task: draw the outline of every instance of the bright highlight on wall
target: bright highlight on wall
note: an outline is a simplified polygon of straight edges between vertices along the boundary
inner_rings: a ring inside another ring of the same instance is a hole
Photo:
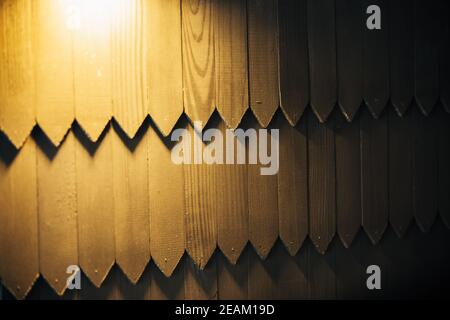
[[[112,21],[116,17],[120,7],[123,6],[130,5],[130,1],[110,0],[60,0],[65,20],[66,26],[69,30],[76,31],[80,30],[88,32],[103,33],[106,35]]]

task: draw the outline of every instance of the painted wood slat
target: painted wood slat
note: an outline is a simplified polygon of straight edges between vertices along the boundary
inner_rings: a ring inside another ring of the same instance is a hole
[[[147,143],[148,135],[147,136],[142,128],[133,140],[128,139],[125,133],[116,124],[112,133],[113,167],[113,194],[115,223],[115,249],[116,261],[129,280],[133,283],[137,283],[143,272],[150,258],[150,222],[148,199],[149,195],[148,188],[148,141]]]
[[[401,117],[397,115],[399,109],[390,108],[389,113],[389,207],[389,221],[394,230],[399,237],[403,237],[406,233],[411,222],[413,214],[413,191],[412,187],[413,183],[413,157],[413,133],[411,112],[406,113]]]
[[[0,128],[8,137],[17,149],[21,147],[30,133],[35,124],[35,110],[33,98],[35,94],[34,70],[31,41],[32,43],[32,3],[26,0],[14,1],[2,1],[0,5],[0,46],[2,49],[0,55]]]
[[[76,167],[77,199],[79,263],[82,270],[96,287],[100,287],[107,276],[115,260],[114,219],[114,213],[113,189],[112,132],[108,129],[97,143],[93,143],[79,130],[74,131],[79,141],[75,144]]]
[[[58,295],[63,295],[66,289],[67,268],[72,265],[78,265],[78,242],[76,178],[75,155],[75,138],[72,132],[68,134],[58,150],[47,140],[42,132],[35,137],[39,147],[37,154],[38,207],[39,213],[39,247],[40,273]]]
[[[346,119],[351,122],[358,111],[363,101],[363,30],[361,27],[361,14],[365,9],[362,2],[357,2],[349,0],[336,0],[336,26],[337,48],[337,64],[338,86],[338,99],[339,105]]]
[[[73,51],[73,36],[72,31],[74,27],[72,14],[64,1],[41,0],[32,3],[33,16],[34,22],[33,45],[35,69],[36,111],[36,120],[55,147],[59,145],[70,128],[75,116],[74,110]]]
[[[217,107],[218,111],[229,128],[237,128],[249,105],[248,69],[247,20],[246,1],[238,0],[214,0],[214,26],[215,34],[214,36],[216,72],[215,77],[216,85]]]
[[[380,241],[387,226],[389,217],[388,212],[389,203],[388,202],[388,123],[386,114],[382,115],[380,119],[374,119],[368,110],[364,110],[361,115],[360,125],[361,135],[361,163],[362,217],[362,226],[372,242],[375,244]]]
[[[317,250],[324,255],[335,234],[336,230],[336,192],[335,187],[336,183],[335,168],[335,138],[334,129],[331,124],[321,124],[316,118],[313,113],[309,112],[308,117],[308,162],[309,166],[308,170],[309,220],[309,235]]]
[[[153,260],[166,277],[171,276],[184,253],[185,247],[185,228],[184,224],[185,208],[184,178],[182,165],[177,165],[172,162],[171,157],[171,153],[173,146],[169,139],[165,139],[158,135],[154,128],[149,128],[147,133],[149,146],[148,147],[149,197],[150,217],[150,229],[151,239],[150,246]]]
[[[413,24],[414,18],[414,7],[409,0],[401,0],[399,1],[389,1],[389,8],[390,38],[389,42],[390,52],[390,79],[391,101],[392,104],[399,115],[404,115],[411,105],[412,100],[414,96],[414,28]]]
[[[280,84],[280,105],[287,119],[292,126],[295,126],[304,112],[310,98],[308,48],[307,19],[307,0],[280,0],[278,4],[279,44],[279,62]]]
[[[216,105],[215,88],[215,74],[214,41],[213,1],[209,0],[197,1],[189,0],[187,1],[182,1],[182,40],[183,62],[183,78],[184,104],[185,112],[191,121],[201,121],[205,126],[213,112]]]
[[[414,44],[415,64],[415,94],[416,102],[422,112],[427,115],[432,111],[439,97],[439,32],[440,34],[439,26],[438,7],[435,2],[431,2],[424,0],[414,0],[414,20],[422,23],[415,23],[415,40]]]
[[[277,123],[280,129],[280,153],[278,181],[278,203],[279,225],[279,232],[280,238],[289,252],[292,256],[296,255],[308,234],[308,180],[307,117],[302,117],[300,121],[296,127],[291,127],[289,123],[280,115]]]
[[[180,0],[152,0],[146,2],[148,18],[148,27],[145,34],[149,36],[148,46],[147,69],[148,67],[149,105],[149,113],[161,133],[165,136],[169,135],[173,127],[183,112],[182,51],[181,44],[181,5]]]
[[[364,0],[364,8],[368,8],[371,5],[376,5],[380,8],[381,22],[381,29],[368,30],[366,23],[360,23],[360,28],[363,28],[364,41],[363,50],[363,84],[364,100],[373,117],[379,118],[386,106],[390,96],[389,67],[389,2],[385,0],[378,0],[374,1]],[[370,16],[362,11],[363,22]]]
[[[146,23],[146,18],[147,2],[142,0],[117,0],[114,4],[116,14],[113,15],[111,37],[112,85],[113,115],[115,119],[129,138],[134,138],[138,130],[141,126],[148,113],[148,92],[147,62],[146,51],[147,41],[150,41],[144,31],[147,30]]]
[[[438,113],[436,116],[439,120],[439,160],[438,158],[439,166],[438,170],[439,178],[439,210],[441,217],[448,228],[450,229],[450,199],[448,195],[450,188],[450,124],[450,115],[446,113],[442,104],[438,109]]]
[[[247,2],[248,22],[248,46],[249,68],[250,104],[252,110],[260,125],[264,128],[268,126],[271,121],[273,116],[279,105],[278,54],[278,24],[277,20],[278,14],[278,2],[274,0],[251,0]]]
[[[32,287],[39,274],[38,219],[36,165],[36,146],[34,140],[28,138],[18,153],[11,147],[0,146],[0,152],[2,159],[0,159],[0,259],[0,275],[3,284],[17,299],[24,299]]]
[[[335,13],[335,0],[308,0],[307,6],[308,24],[308,41],[309,51],[310,73],[311,106],[317,116],[321,122],[325,122],[328,117],[334,108],[337,101],[337,85],[336,62]]]

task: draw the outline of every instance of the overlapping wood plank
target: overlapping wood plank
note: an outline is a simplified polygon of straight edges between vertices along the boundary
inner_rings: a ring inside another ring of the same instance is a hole
[[[38,221],[36,168],[36,148],[34,140],[29,137],[18,154],[12,146],[0,145],[0,229],[0,276],[4,285],[17,299],[24,299],[32,287],[39,274]]]
[[[74,120],[74,101],[73,52],[73,31],[79,22],[76,13],[67,1],[42,0],[33,2],[32,9],[34,27],[33,32],[33,53],[35,67],[36,113],[36,120],[47,136],[56,147],[60,144]]]
[[[147,135],[149,135],[148,142],[149,144],[148,149],[149,195],[148,193],[150,212],[150,229],[151,239],[150,246],[153,260],[164,274],[167,277],[171,276],[184,253],[185,247],[185,229],[184,225],[185,209],[185,202],[183,166],[174,164],[171,159],[171,152],[174,144],[170,140],[165,139],[158,135],[154,128],[149,128]]]
[[[361,181],[362,203],[362,226],[374,245],[381,239],[387,226],[389,217],[388,186],[388,127],[387,114],[382,115],[380,119],[373,119],[368,110],[364,110],[361,114],[360,126],[361,134]]]
[[[450,198],[448,194],[450,189],[450,115],[446,113],[442,105],[438,108],[438,112],[436,116],[439,120],[439,159],[438,158],[439,166],[438,170],[439,178],[439,210],[441,217],[448,228],[450,228]]]
[[[307,23],[307,0],[280,0],[278,4],[279,44],[279,62],[280,84],[280,105],[286,117],[291,125],[295,126],[302,115],[310,99],[309,72],[308,44]]]
[[[217,271],[216,262],[213,258],[203,269],[199,269],[194,261],[186,258],[184,268],[184,276],[185,300],[216,300],[218,296],[217,277]]]
[[[32,2],[24,0],[16,1],[9,0],[0,2],[0,46],[2,49],[0,55],[0,129],[5,133],[16,148],[20,148],[30,133],[35,124],[35,110],[33,97],[35,93],[33,56],[31,43],[32,41]]]
[[[183,71],[184,109],[191,121],[202,121],[205,126],[213,112],[216,105],[215,74],[216,69],[215,65],[214,48],[214,13],[212,0],[188,0],[182,2],[182,37]]]
[[[149,113],[158,128],[165,137],[169,134],[183,111],[182,55],[181,40],[181,7],[180,0],[152,0],[146,2],[148,18],[148,27],[145,34],[149,37],[148,46],[148,55],[147,59],[149,95]]]
[[[249,106],[247,39],[247,14],[246,1],[238,0],[214,0],[214,28],[215,32],[214,39],[216,72],[215,76],[216,86],[217,108],[228,127],[236,129]]]
[[[307,5],[308,29],[308,37],[310,73],[311,107],[321,122],[325,122],[332,111],[337,101],[337,85],[336,62],[336,55],[335,0],[308,0]]]
[[[404,115],[407,110],[410,106],[414,95],[414,24],[414,8],[409,0],[400,0],[398,1],[389,1],[389,24],[390,38],[389,42],[390,54],[390,80],[391,102],[395,109],[399,115]]]
[[[252,110],[260,125],[264,128],[268,126],[273,116],[279,105],[279,81],[278,76],[279,72],[278,63],[279,59],[278,44],[278,2],[275,0],[251,0],[247,2],[248,28],[249,85],[250,89],[250,105]]]
[[[146,22],[146,11],[148,2],[141,0],[117,0],[114,2],[115,12],[112,21],[111,41],[112,81],[113,115],[129,138],[133,138],[142,124],[148,113],[148,87],[146,47],[146,43],[151,40],[150,35],[144,32],[147,31]]]
[[[321,124],[312,112],[308,112],[308,175],[309,217],[309,235],[317,250],[324,255],[335,234],[336,228],[336,192],[335,188],[336,184],[335,167],[335,138],[334,129],[332,124]]]
[[[366,9],[373,4],[379,7],[381,23],[380,29],[369,29],[364,21],[370,16],[363,11],[360,28],[363,28],[364,43],[363,48],[363,94],[364,100],[371,113],[375,118],[379,118],[387,103],[390,96],[389,49],[389,2],[385,0],[376,0],[374,1],[364,0],[363,4]]]
[[[235,264],[230,263],[226,257],[222,255],[217,254],[217,275],[218,297],[221,300],[244,300],[248,299],[248,287],[249,265],[249,246],[243,253]]]
[[[336,27],[337,49],[337,65],[338,87],[338,100],[340,108],[348,121],[352,121],[360,107],[363,100],[363,33],[361,16],[365,9],[362,2],[349,0],[336,0]]]
[[[66,289],[66,281],[68,277],[66,271],[69,266],[78,265],[78,242],[76,178],[75,155],[75,138],[72,132],[68,133],[60,148],[56,149],[44,136],[40,131],[35,138],[40,148],[37,153],[38,208],[39,212],[39,247],[40,273],[58,295],[63,295]]]
[[[277,125],[280,129],[280,165],[278,177],[278,203],[279,225],[279,235],[290,254],[293,256],[298,252],[308,234],[308,170],[307,129],[307,117],[302,117],[297,126],[293,127],[280,115],[277,120]]]
[[[78,230],[79,264],[85,274],[96,287],[100,287],[107,276],[115,260],[114,219],[114,201],[110,201],[113,197],[113,178],[112,141],[114,133],[109,130],[101,137],[97,143],[93,143],[78,128],[73,130],[79,141],[75,144],[76,166],[77,200]]]
[[[115,249],[116,261],[119,266],[132,283],[137,283],[150,258],[150,231],[148,179],[148,156],[147,152],[148,148],[148,135],[145,134],[145,128],[141,129],[133,140],[128,139],[123,131],[116,125],[114,125],[115,132],[111,132],[112,137],[113,161],[113,193],[115,224]]]

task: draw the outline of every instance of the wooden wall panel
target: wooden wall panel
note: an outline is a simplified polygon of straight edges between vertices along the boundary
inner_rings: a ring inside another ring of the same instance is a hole
[[[335,250],[331,250],[322,255],[315,250],[310,246],[308,250],[309,258],[308,256],[309,272],[308,276],[309,282],[309,299],[319,299],[324,300],[335,299],[337,290],[336,283],[336,256]]]
[[[214,39],[215,60],[216,70],[215,76],[216,86],[217,108],[228,127],[237,128],[244,114],[249,106],[249,96],[248,77],[247,14],[246,1],[238,0],[214,0],[214,28],[215,32]]]
[[[66,1],[41,0],[32,3],[34,29],[33,36],[33,45],[35,69],[36,111],[36,120],[47,136],[56,147],[60,144],[74,120],[74,103],[73,50],[73,29],[76,28],[77,23],[75,14]]]
[[[230,300],[235,299],[244,300],[248,299],[248,287],[249,265],[249,246],[243,253],[235,264],[230,263],[228,258],[219,254],[217,256],[217,277],[218,295],[218,299],[223,300]]]
[[[279,105],[279,81],[278,76],[279,72],[278,67],[278,24],[277,20],[278,16],[278,2],[274,0],[251,0],[247,2],[248,22],[248,46],[249,68],[250,104],[252,110],[255,116],[262,127],[267,127],[271,121],[273,116]]]
[[[214,23],[213,0],[202,0],[200,1],[188,0],[182,2],[182,30],[183,72],[184,106],[186,115],[193,121],[201,121],[205,125],[213,112],[216,105],[215,76],[214,37]]]
[[[0,5],[0,45],[2,48],[0,56],[0,129],[4,131],[16,148],[20,148],[30,133],[35,124],[35,114],[34,99],[35,91],[33,59],[31,41],[32,43],[32,2],[24,0],[18,1],[9,1],[2,1]]]
[[[0,147],[1,152],[0,167],[0,259],[0,276],[5,287],[19,299],[25,298],[39,275],[38,226],[37,187],[36,170],[36,144],[30,137],[18,154],[12,148]],[[4,159],[7,157],[15,157],[12,159]]]
[[[448,195],[450,188],[450,115],[446,113],[442,105],[438,109],[438,113],[436,116],[439,120],[439,143],[438,160],[439,166],[438,170],[439,180],[438,182],[439,186],[439,211],[442,218],[447,227],[450,229],[450,199]]]
[[[78,265],[78,241],[76,179],[75,154],[75,137],[70,131],[58,151],[41,133],[37,135],[36,140],[40,148],[37,154],[38,207],[39,213],[39,248],[40,270],[41,274],[58,295],[63,295],[66,289],[67,268],[72,265]]]
[[[154,300],[181,300],[185,299],[184,274],[184,265],[185,263],[183,259],[182,259],[175,270],[173,272],[170,277],[166,277],[161,271],[155,264],[150,264],[149,272],[151,272],[150,297]]]
[[[307,23],[307,0],[280,0],[278,4],[279,45],[279,63],[280,85],[280,105],[287,119],[292,126],[295,126],[302,115],[310,99],[309,76],[308,44]]]
[[[217,271],[216,262],[213,258],[208,265],[204,266],[203,269],[199,269],[195,263],[191,259],[186,259],[184,268],[185,290],[185,298],[188,300],[213,300],[217,299],[218,295],[217,284]]]
[[[149,38],[148,43],[148,55],[147,59],[148,77],[148,81],[149,113],[158,128],[164,136],[169,135],[173,127],[183,112],[182,54],[181,41],[181,5],[180,0],[152,0],[146,2],[148,18],[148,27],[145,31],[145,35]]]

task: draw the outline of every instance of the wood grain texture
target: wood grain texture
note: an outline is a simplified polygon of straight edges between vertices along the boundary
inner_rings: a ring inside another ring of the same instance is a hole
[[[251,108],[260,125],[264,128],[268,126],[273,116],[279,105],[279,81],[278,76],[279,72],[278,65],[279,56],[278,47],[278,2],[275,0],[251,0],[247,2],[248,22],[248,41],[249,73],[250,101]]]
[[[36,164],[36,146],[34,140],[28,138],[18,154],[11,148],[0,146],[0,222],[0,275],[3,284],[17,299],[24,299],[27,295],[38,277],[39,271],[38,222],[37,193]],[[7,157],[14,157],[11,161],[3,159]]]
[[[148,149],[149,195],[148,193],[150,212],[150,229],[151,239],[150,246],[153,260],[164,274],[168,277],[173,273],[184,253],[185,247],[185,229],[184,225],[185,209],[184,177],[183,170],[183,166],[174,164],[171,159],[171,149],[174,145],[167,139],[162,139],[157,133],[154,128],[149,128],[147,135],[149,135],[148,142]]]
[[[146,2],[148,18],[148,27],[145,34],[149,36],[148,47],[148,55],[147,59],[149,95],[149,113],[158,128],[164,136],[168,136],[183,111],[183,86],[182,73],[181,22],[181,5],[180,0],[152,0]]]
[[[401,117],[397,115],[398,109],[390,108],[389,111],[389,220],[391,225],[399,237],[403,237],[406,233],[413,217],[413,167],[413,136],[413,123],[410,111]]]
[[[73,31],[73,60],[74,82],[75,104],[75,116],[77,121],[92,141],[97,141],[112,115],[112,95],[111,32],[111,22],[114,9],[114,4],[107,6],[105,1],[103,0],[105,6],[94,5],[88,0],[81,0],[76,3],[80,21],[80,26]]]
[[[150,258],[150,228],[148,180],[148,137],[143,130],[139,131],[134,140],[129,140],[124,132],[122,132],[118,126],[114,126],[115,132],[111,132],[112,136],[113,158],[113,180],[115,227],[115,249],[116,261],[119,266],[132,283],[137,283],[145,268]]]
[[[308,0],[307,4],[308,24],[308,41],[309,51],[310,73],[311,106],[317,116],[321,122],[325,122],[332,111],[337,101],[337,79],[336,68],[335,7],[335,0]]]
[[[70,131],[58,151],[41,133],[37,135],[36,140],[40,147],[37,153],[38,208],[39,212],[39,247],[40,273],[58,295],[63,295],[66,289],[67,268],[72,265],[78,265],[78,241],[76,180],[75,153],[75,137]]]
[[[389,19],[390,27],[389,25],[390,37],[389,43],[390,53],[390,80],[391,102],[398,114],[403,115],[410,106],[414,95],[414,24],[414,7],[409,0],[401,0],[399,1],[389,1],[389,7],[390,13]]]
[[[439,18],[438,13],[439,7],[436,3],[423,0],[414,0],[414,17],[415,21],[421,21],[421,23],[415,23],[415,40],[414,44],[415,64],[415,96],[417,104],[422,112],[427,115],[432,111],[439,97],[440,90],[439,85],[439,35],[441,30],[439,30]]]
[[[438,161],[439,165],[438,171],[439,177],[439,210],[441,217],[448,228],[450,229],[450,199],[448,195],[450,188],[450,124],[450,115],[446,113],[442,104],[438,109],[438,113],[436,116],[439,120],[439,152],[438,150],[439,157]]]
[[[214,39],[215,59],[216,71],[215,75],[216,87],[217,109],[229,128],[237,128],[244,114],[249,106],[249,102],[247,40],[247,14],[246,1],[238,0],[214,0],[214,28],[215,32]]]
[[[336,201],[337,229],[339,237],[346,248],[350,247],[361,226],[361,179],[360,148],[360,125],[359,118],[355,118],[352,123],[347,123],[343,116],[338,116],[339,120],[335,133],[336,153]]]
[[[288,251],[292,256],[296,255],[308,234],[308,169],[307,128],[307,120],[306,116],[302,118],[296,127],[291,127],[287,120],[280,115],[277,120],[277,124],[280,129],[280,165],[278,177],[278,203],[279,225],[279,236]]]
[[[56,147],[60,144],[74,120],[74,103],[73,40],[72,27],[66,20],[73,19],[72,14],[64,1],[41,0],[32,3],[33,17],[33,46],[35,70],[36,112],[36,120],[47,136]]]
[[[215,70],[216,72],[214,50],[214,19],[213,0],[188,0],[182,2],[182,41],[183,63],[183,78],[184,104],[185,112],[191,121],[201,121],[206,124],[213,112],[216,105]]]
[[[34,71],[33,59],[31,41],[32,43],[32,2],[24,0],[16,1],[7,0],[0,3],[0,46],[2,49],[0,55],[0,129],[5,133],[16,148],[20,148],[30,133],[35,124],[35,110],[33,98],[35,94]]]
[[[248,299],[248,287],[249,265],[249,246],[243,253],[235,264],[230,263],[226,256],[218,254],[217,257],[217,277],[218,295],[218,299],[223,300],[237,299],[238,300],[244,300]]]
[[[133,138],[142,124],[148,113],[148,83],[147,70],[146,43],[150,41],[144,32],[147,28],[146,13],[148,2],[141,0],[117,0],[114,5],[116,13],[112,21],[111,43],[112,43],[111,55],[112,63],[112,83],[113,115],[129,138]]]
[[[338,97],[339,106],[348,121],[352,121],[360,107],[363,101],[363,34],[361,14],[365,9],[362,2],[349,0],[336,0],[336,30],[337,52]]]
[[[324,255],[336,232],[336,192],[335,187],[336,183],[335,168],[335,135],[333,130],[332,124],[321,124],[317,119],[312,112],[308,112],[308,175],[309,217],[309,235],[317,250]]]
[[[418,106],[414,104],[413,115],[413,130],[412,134],[413,140],[413,168],[414,172],[413,183],[413,208],[414,216],[419,227],[424,232],[429,231],[436,219],[438,208],[438,153],[439,141],[437,136],[438,132],[438,124],[436,116],[433,114],[427,117],[421,114]]]
[[[100,287],[107,276],[115,260],[114,217],[114,201],[110,201],[113,197],[113,177],[112,144],[113,134],[110,130],[106,131],[104,136],[95,144],[82,134],[81,130],[74,131],[79,141],[75,144],[76,166],[77,199],[78,231],[79,263],[83,271],[95,286]]]
[[[373,1],[367,0],[363,0],[364,8],[374,5],[379,5],[381,18],[381,29],[369,30],[365,23],[360,23],[360,28],[363,28],[363,94],[364,100],[373,117],[379,118],[387,103],[390,96],[389,55],[389,1],[385,0],[377,0]],[[362,21],[364,22],[369,16],[362,10]]]
[[[215,259],[212,259],[209,264],[202,269],[198,268],[194,261],[190,259],[186,259],[184,268],[185,290],[185,299],[190,300],[216,300],[218,296],[217,283],[217,270],[216,263]]]
[[[361,168],[362,212],[362,226],[372,242],[375,244],[380,241],[388,224],[389,214],[388,189],[388,124],[386,113],[380,119],[373,119],[368,110],[364,110],[361,115],[360,125],[361,131]]]
[[[280,85],[280,105],[287,119],[292,126],[296,125],[303,113],[310,99],[309,72],[308,42],[307,25],[307,0],[280,0],[278,4],[279,45],[279,63]]]

